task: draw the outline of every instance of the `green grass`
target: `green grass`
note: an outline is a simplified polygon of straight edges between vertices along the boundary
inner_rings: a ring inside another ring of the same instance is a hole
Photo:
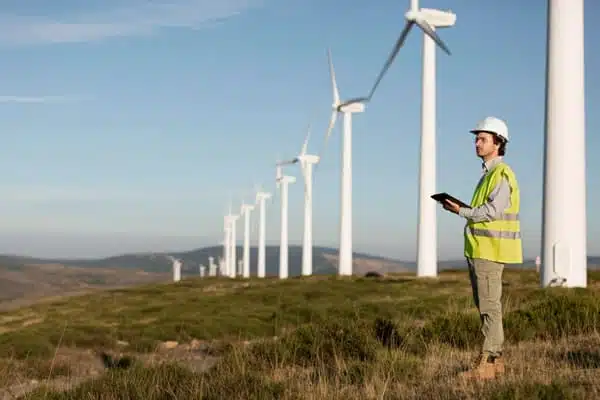
[[[506,270],[503,296],[508,369],[507,378],[486,385],[457,383],[456,373],[469,361],[480,344],[479,318],[472,301],[467,274],[463,271],[444,272],[439,279],[418,280],[406,274],[384,279],[321,277],[295,278],[282,282],[275,280],[188,280],[178,283],[109,291],[47,303],[0,314],[0,376],[3,365],[14,379],[0,378],[0,387],[12,384],[13,380],[77,375],[75,366],[65,357],[50,371],[48,362],[58,359],[57,349],[74,352],[89,350],[123,352],[141,360],[126,370],[110,370],[65,392],[41,387],[28,394],[28,398],[71,399],[91,398],[122,399],[202,398],[207,399],[271,399],[336,398],[353,399],[479,398],[483,399],[582,398],[600,392],[600,384],[587,375],[600,367],[598,331],[600,324],[600,274],[590,272],[588,289],[538,289],[538,276],[532,271]],[[188,343],[195,339],[210,343],[219,357],[214,367],[205,372],[193,372],[184,353],[174,358],[158,346],[165,341]]]

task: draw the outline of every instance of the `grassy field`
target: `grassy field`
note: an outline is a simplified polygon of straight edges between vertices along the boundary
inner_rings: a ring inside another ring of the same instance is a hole
[[[275,280],[233,280],[207,279],[110,291],[45,303],[0,314],[0,396],[7,398],[54,399],[345,399],[579,399],[600,398],[600,273],[590,272],[588,289],[538,289],[538,276],[533,270],[506,270],[504,292],[507,372],[502,378],[486,383],[466,381],[456,376],[476,354],[480,341],[478,314],[473,305],[466,271],[444,271],[438,279],[417,279],[407,274],[378,279],[325,277],[295,278],[282,282]]]

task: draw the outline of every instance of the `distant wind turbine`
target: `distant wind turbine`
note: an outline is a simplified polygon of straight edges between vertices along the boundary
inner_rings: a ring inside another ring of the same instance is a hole
[[[231,276],[231,256],[232,258],[231,249],[231,242],[232,238],[231,233],[231,227],[233,223],[232,218],[231,201],[229,205],[229,210],[228,214],[224,218],[224,233],[223,248],[222,269],[222,273],[227,276]]]
[[[237,220],[239,219],[239,215],[230,215],[230,263],[229,270],[231,279],[236,277],[237,256],[236,254],[237,246],[237,237],[236,228]]]
[[[353,261],[352,256],[352,156],[352,114],[365,112],[364,101],[368,100],[365,98],[357,98],[343,102],[341,101],[336,80],[335,73],[331,56],[331,52],[329,49],[328,57],[333,95],[332,113],[328,129],[325,138],[325,147],[335,125],[338,113],[343,113],[343,135],[341,177],[341,196],[340,219],[339,261],[338,272],[339,275],[352,275],[353,270],[352,265]]]
[[[210,256],[209,255],[208,260],[209,269],[211,268],[215,268],[215,272],[217,270],[217,266],[214,261],[214,257]]]
[[[240,215],[244,217],[244,231],[243,254],[243,265],[242,274],[244,278],[250,278],[250,219],[252,210],[256,207],[252,204],[248,204],[242,203]]]
[[[312,235],[312,177],[313,165],[319,163],[319,157],[315,155],[306,154],[310,133],[310,126],[309,126],[303,145],[299,154],[292,160],[282,162],[278,165],[284,165],[300,163],[301,170],[304,180],[304,228],[303,245],[302,268],[302,275],[309,276],[313,273],[312,259],[313,259],[312,253],[313,248]]]
[[[173,281],[178,283],[181,279],[181,274],[182,262],[178,259],[172,256],[168,255],[165,256],[172,262],[173,276]]]
[[[288,185],[295,183],[296,178],[292,176],[286,176],[282,174],[281,164],[280,166],[278,161],[276,167],[276,185],[280,190],[281,212],[281,218],[280,249],[279,278],[284,279],[288,278],[289,273],[288,260],[289,262],[288,251]]]
[[[264,278],[266,274],[266,243],[265,245],[266,237],[266,217],[265,202],[272,197],[271,193],[263,192],[259,187],[256,194],[256,202],[258,206],[259,212],[259,221],[258,244],[258,251],[257,274],[258,278]]]

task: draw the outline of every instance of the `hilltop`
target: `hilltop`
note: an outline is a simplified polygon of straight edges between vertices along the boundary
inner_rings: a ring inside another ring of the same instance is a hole
[[[486,385],[459,381],[456,375],[474,355],[479,336],[478,317],[472,303],[466,271],[443,271],[438,279],[417,279],[409,272],[376,279],[317,276],[307,278],[231,280],[215,278],[203,279],[193,278],[176,283],[146,285],[45,302],[0,314],[0,379],[0,385],[6,393],[27,394],[30,399],[124,398],[150,400],[166,398],[242,399],[445,399],[531,399],[538,398],[583,399],[600,397],[597,373],[600,366],[600,341],[597,334],[600,324],[600,272],[589,272],[589,289],[539,289],[536,271],[507,268],[504,279],[504,296],[507,372],[506,377]]]

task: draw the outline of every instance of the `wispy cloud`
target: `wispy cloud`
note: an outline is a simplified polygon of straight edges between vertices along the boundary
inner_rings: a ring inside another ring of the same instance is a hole
[[[20,96],[0,95],[0,103],[18,103],[31,104],[50,103],[54,103],[70,101],[74,100],[73,98],[66,96]]]
[[[263,0],[156,0],[152,1],[128,0],[127,5],[111,6],[111,0],[106,0],[107,8],[101,11],[73,13],[56,17],[38,16],[0,13],[0,44],[9,45],[19,45],[53,43],[70,43],[94,41],[114,37],[152,34],[163,28],[179,28],[196,29],[220,23],[249,9],[261,5]]]

